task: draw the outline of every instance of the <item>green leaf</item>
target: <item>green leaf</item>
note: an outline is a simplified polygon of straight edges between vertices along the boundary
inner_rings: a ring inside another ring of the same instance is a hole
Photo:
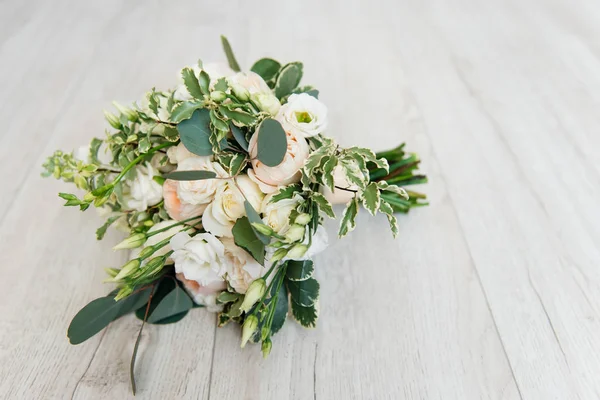
[[[385,213],[388,219],[389,224],[394,238],[397,236],[399,231],[398,228],[397,220],[393,213],[394,213],[392,206],[387,202],[383,200],[381,200],[379,208],[381,212]]]
[[[193,302],[183,289],[177,286],[160,301],[148,318],[148,323],[155,323],[190,310],[193,306]]]
[[[287,152],[287,136],[283,128],[279,122],[269,118],[262,121],[258,127],[256,133],[258,135],[257,144],[258,149],[257,156],[258,160],[269,167],[274,167],[280,164],[283,160]]]
[[[264,265],[265,249],[265,245],[257,236],[247,217],[242,217],[237,220],[232,230],[235,244],[245,250],[258,262],[262,265]]]
[[[277,303],[276,303],[271,326],[271,330],[272,334],[277,333],[283,326],[287,318],[289,308],[288,303],[288,294],[285,285],[281,285],[279,292],[277,296]]]
[[[161,302],[168,295],[177,287],[179,287],[179,282],[174,279],[166,278],[159,282],[153,294],[148,315],[149,318]],[[188,311],[185,311],[169,317],[158,320],[155,320],[151,323],[159,325],[168,324],[177,322],[187,315]],[[136,310],[135,314],[138,319],[143,320],[147,307],[144,305]]]
[[[364,175],[357,162],[353,159],[343,159],[341,164],[344,169],[345,174],[347,179],[350,183],[355,185],[364,190],[366,186],[369,177]]]
[[[256,223],[263,224],[263,222],[259,214],[249,202],[245,199],[244,205],[247,217],[249,221],[256,236],[267,246],[270,242],[270,238],[267,236],[257,231],[252,225],[252,223]]]
[[[340,238],[345,236],[355,228],[355,219],[357,215],[358,211],[358,201],[356,195],[348,204],[343,214],[338,234]]]
[[[311,200],[318,205],[319,209],[329,217],[331,218],[335,218],[335,214],[331,204],[321,193],[315,192],[310,195]]]
[[[275,77],[279,71],[281,67],[280,63],[270,58],[263,58],[254,63],[255,64],[251,67],[251,71],[256,73],[262,77],[265,81],[269,81]]]
[[[200,91],[204,94],[209,94],[209,90],[210,78],[207,73],[203,70],[201,70],[199,76],[199,81],[198,79]]]
[[[380,195],[379,188],[376,182],[371,182],[364,191],[362,195],[363,205],[371,215],[375,215],[380,205]]]
[[[314,266],[312,260],[306,260],[300,261],[292,260],[287,262],[286,277],[287,279],[293,281],[302,281],[311,278],[314,272]]]
[[[241,111],[235,110],[231,110],[224,106],[219,106],[219,110],[222,114],[228,118],[237,122],[244,125],[254,125],[256,122],[256,118],[252,115],[248,113]]]
[[[117,216],[113,216],[108,218],[104,224],[99,228],[96,230],[96,234],[97,240],[102,240],[105,235],[108,228],[109,227],[122,216],[118,215]]]
[[[225,92],[228,88],[228,86],[227,82],[225,78],[219,78],[216,83],[213,90]]]
[[[179,123],[177,126],[181,141],[189,152],[202,156],[207,156],[213,154],[212,146],[210,140],[211,131],[210,130],[210,113],[208,109],[195,110],[190,118]]]
[[[291,307],[292,311],[292,315],[296,321],[306,328],[315,328],[318,317],[319,302],[317,300],[312,306],[308,307],[304,307],[293,302]]]
[[[203,92],[201,89],[198,79],[195,75],[193,69],[189,68],[184,68],[181,72],[182,78],[187,89],[191,96],[197,99],[203,99]]]
[[[220,293],[217,297],[217,301],[221,304],[225,304],[233,302],[239,300],[239,299],[241,295],[237,293],[234,293],[225,291]]]
[[[295,193],[300,192],[301,192],[301,188],[300,185],[294,184],[281,188],[277,194],[274,194],[270,201],[272,203],[277,202],[284,199],[291,199],[294,195]]]
[[[248,152],[248,142],[246,139],[245,135],[241,129],[232,123],[230,123],[229,126],[233,136],[236,141],[244,151]]]
[[[170,120],[175,123],[178,123],[182,121],[190,118],[194,112],[196,110],[203,107],[204,105],[203,103],[195,102],[182,102],[175,107],[172,112]]]
[[[309,307],[313,305],[318,299],[319,295],[319,284],[316,279],[312,278],[307,279],[302,281],[297,281],[287,280],[286,283],[293,302],[300,305],[304,307]]]
[[[298,62],[293,62],[295,63],[290,63],[283,67],[278,75],[277,80],[275,87],[275,93],[276,97],[280,99],[290,94],[298,85],[302,77],[303,71],[302,72],[303,67],[302,63]]]
[[[111,296],[107,296],[96,299],[89,303],[76,314],[69,326],[67,333],[70,343],[74,345],[82,343],[96,334],[103,329],[118,316],[121,305]]]
[[[241,69],[233,53],[231,46],[229,42],[225,36],[221,35],[221,40],[224,52],[225,52],[230,68],[237,72],[241,71]]]
[[[134,292],[134,293],[119,301],[118,302],[120,305],[119,311],[115,319],[117,319],[146,305],[149,299],[152,289],[153,288],[149,287],[148,288]],[[113,297],[119,290],[115,290]]]
[[[216,111],[211,109],[210,112],[210,117],[212,125],[218,130],[222,132],[228,132],[229,128],[227,122],[226,122],[220,118]]]
[[[192,181],[216,178],[216,173],[211,171],[199,170],[191,170],[187,171],[174,171],[163,176],[165,179],[169,179],[179,181]]]
[[[335,190],[334,178],[333,171],[337,165],[338,161],[337,157],[331,156],[323,166],[323,181],[331,191]]]
[[[148,106],[151,111],[156,115],[154,116],[158,116],[159,99],[158,101],[157,99],[157,95],[154,89],[154,87],[151,92],[148,95],[148,102],[149,102]]]

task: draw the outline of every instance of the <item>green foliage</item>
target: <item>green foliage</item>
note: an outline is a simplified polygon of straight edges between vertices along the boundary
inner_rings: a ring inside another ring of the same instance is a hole
[[[319,283],[313,278],[308,278],[308,279],[296,281],[288,280],[286,282],[287,287],[291,297],[293,303],[295,303],[304,307],[309,307],[313,305],[318,300],[319,294]]]
[[[229,125],[232,135],[237,143],[238,143],[243,150],[247,152],[248,150],[248,142],[246,139],[245,135],[241,129],[232,123],[229,124]]]
[[[250,70],[261,76],[265,81],[269,81],[274,78],[275,78],[281,68],[281,64],[277,61],[270,58],[263,58],[254,63]]]
[[[200,84],[197,77],[195,75],[193,69],[189,68],[184,68],[181,72],[182,77],[184,84],[191,96],[197,99],[202,100],[204,97],[204,92],[201,88]],[[158,114],[157,110],[155,113]]]
[[[257,144],[257,159],[269,167],[274,167],[280,164],[283,160],[287,152],[287,136],[283,128],[279,122],[269,118],[262,121],[255,134],[258,135]]]
[[[165,174],[163,178],[179,181],[194,181],[198,180],[213,179],[217,177],[216,173],[212,171],[198,170],[192,170],[188,171],[175,171]]]
[[[363,205],[371,215],[375,215],[379,208],[380,204],[380,194],[378,184],[372,181],[363,192],[362,197]]]
[[[232,230],[235,244],[245,250],[258,262],[262,265],[264,265],[265,251],[265,244],[257,236],[254,229],[250,223],[247,217],[242,217],[237,220]]]
[[[296,321],[306,328],[313,328],[316,326],[316,322],[318,318],[319,310],[319,303],[317,300],[313,305],[306,307],[302,306],[292,301],[292,305],[291,307],[292,311],[292,315]]]
[[[259,214],[249,202],[245,199],[244,204],[246,214],[248,219],[256,236],[263,244],[268,245],[270,241],[270,238],[263,234],[257,231],[255,227],[251,225],[254,223],[258,223],[262,224],[262,220]]]
[[[347,205],[344,211],[340,225],[338,234],[340,238],[345,236],[355,228],[355,221],[358,211],[358,199],[356,195]]]
[[[201,109],[205,104],[201,102],[197,102],[192,101],[188,102],[184,102],[180,103],[176,106],[174,108],[171,114],[171,121],[177,123],[181,122],[181,121],[189,119],[196,110]]]
[[[286,263],[288,263],[286,271],[286,279],[293,281],[302,281],[308,279],[312,277],[314,272],[314,266],[312,260],[303,260],[301,261],[291,260]]]
[[[174,289],[169,292],[156,306],[148,318],[147,322],[152,323],[164,323],[164,321],[173,321],[168,319],[179,315],[183,313],[187,313],[193,306],[193,302],[184,290],[177,285]]]
[[[222,35],[221,38],[222,45],[228,61],[230,68],[236,72],[242,71],[234,55],[230,44],[228,40],[225,36]]]
[[[320,210],[321,211],[331,218],[335,218],[335,214],[333,210],[332,206],[328,200],[321,193],[315,192],[310,195],[310,200],[316,204]]]
[[[208,109],[194,110],[194,112],[190,119],[180,122],[177,127],[182,142],[187,149],[192,153],[202,156],[208,156],[213,154],[213,148],[210,139],[211,133],[209,125],[210,123],[210,113]]]
[[[299,62],[294,62],[286,65],[282,68],[278,75],[275,87],[275,93],[276,97],[280,99],[291,94],[294,89],[298,86],[301,80],[303,73],[303,64]]]
[[[287,318],[289,308],[288,303],[288,294],[285,285],[280,285],[279,290],[277,296],[273,299],[276,301],[274,310],[270,329],[272,334],[276,334],[283,326]],[[273,287],[275,290],[276,288],[274,285]]]

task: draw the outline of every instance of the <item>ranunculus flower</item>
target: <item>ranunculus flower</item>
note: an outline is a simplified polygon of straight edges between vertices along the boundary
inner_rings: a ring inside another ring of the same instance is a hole
[[[187,181],[179,181],[177,193],[179,198],[186,203],[198,205],[208,203],[212,201],[217,190],[223,183],[224,181],[220,179],[203,179],[205,180]],[[178,164],[177,171],[201,170],[215,172],[218,177],[227,177],[228,175],[221,165],[211,160],[211,157],[205,156],[192,156],[184,159]]]
[[[346,204],[353,198],[355,194],[351,190],[356,190],[359,188],[357,186],[349,183],[344,172],[343,168],[340,166],[336,166],[333,172],[334,180],[334,185],[340,188],[349,189],[349,190],[344,190],[335,188],[333,192],[326,186],[321,186],[321,191],[330,203],[335,204]]]
[[[262,210],[263,214],[263,222],[270,227],[277,233],[280,235],[284,235],[290,228],[290,213],[297,208],[300,203],[304,201],[303,197],[296,192],[293,197],[289,199],[283,199],[276,202],[272,202],[273,194],[266,196],[263,202]]]
[[[227,261],[224,254],[224,245],[214,236],[208,233],[201,233],[192,237],[188,234],[184,232],[178,232],[170,241],[173,251],[172,258],[175,263],[175,272],[183,274],[185,279],[196,281],[201,286],[206,286],[224,281],[222,277],[225,272],[225,264]]]
[[[244,202],[246,198],[252,206],[259,212],[264,195],[263,194],[256,183],[249,179],[247,175],[241,175],[235,178],[235,183],[231,180],[227,180],[217,191],[213,200],[208,206],[204,212],[202,219],[204,229],[214,235],[219,236],[232,237],[232,229],[237,219],[245,215]]]
[[[225,256],[228,261],[226,264],[226,279],[230,286],[238,293],[245,294],[250,283],[264,275],[267,269],[262,266],[244,250],[236,245],[233,239],[229,238],[222,238],[221,240],[225,247]]]
[[[206,307],[209,312],[219,312],[223,309],[223,305],[217,304],[216,300],[219,294],[226,289],[226,285],[225,281],[212,283],[205,286],[200,285],[197,281],[186,279],[183,273],[177,273],[176,276],[183,284],[185,288],[192,298],[195,303]]]
[[[210,79],[210,87],[212,88],[220,78],[226,78],[231,75],[234,75],[235,73],[230,67],[223,63],[205,63],[202,69],[209,75]],[[186,101],[192,99],[192,97],[189,93],[182,81],[175,91],[174,98],[177,100]],[[199,76],[201,69],[196,63],[192,68],[196,76]],[[179,74],[179,78],[181,82],[181,75]]]
[[[300,170],[308,156],[310,150],[307,141],[303,138],[297,136],[290,132],[286,132],[287,136],[287,152],[282,162],[278,165],[274,167],[268,167],[257,159],[258,148],[257,147],[257,134],[253,135],[249,143],[249,153],[252,159],[252,165],[253,169],[248,170],[249,177],[258,184],[261,190],[265,193],[272,193],[278,190],[278,186],[285,186],[299,181],[301,177]]]
[[[306,93],[293,94],[288,98],[288,102],[281,107],[276,119],[280,122],[286,131],[289,131],[298,136],[306,138],[314,136],[324,132],[327,126],[327,108],[323,103]]]
[[[136,166],[136,178],[132,181],[127,182],[130,190],[127,202],[127,207],[141,212],[146,210],[150,206],[158,204],[162,199],[162,189],[161,185],[154,181],[155,170],[149,162],[144,166]]]
[[[191,204],[181,200],[178,195],[177,192],[179,186],[179,182],[167,179],[163,185],[163,195],[165,208],[169,216],[175,220],[180,221],[188,219],[197,216],[201,216],[209,204]]]

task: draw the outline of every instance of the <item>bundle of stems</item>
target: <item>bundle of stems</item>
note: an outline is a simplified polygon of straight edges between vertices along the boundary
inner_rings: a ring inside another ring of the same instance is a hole
[[[418,173],[418,168],[421,161],[415,153],[408,153],[404,151],[405,143],[404,143],[393,149],[376,153],[378,159],[383,158],[387,160],[389,165],[389,171],[379,168],[373,164],[369,165],[370,179],[375,182],[384,181],[391,184],[406,188],[407,186],[427,183],[428,179],[425,175]],[[425,206],[429,204],[426,200],[426,195],[415,191],[405,190],[410,198],[407,199],[395,193],[387,192],[381,195],[393,208],[395,212],[407,213],[411,208]]]

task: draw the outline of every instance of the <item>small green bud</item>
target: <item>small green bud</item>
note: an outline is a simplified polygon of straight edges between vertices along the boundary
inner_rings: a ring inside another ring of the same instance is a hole
[[[264,341],[268,338],[271,331],[267,326],[263,326],[261,330],[261,340]]]
[[[122,126],[118,118],[110,112],[104,111],[104,114],[106,119],[111,126],[116,129],[120,129]]]
[[[151,276],[155,274],[161,270],[164,266],[166,258],[164,256],[161,256],[150,259],[145,266],[145,274],[143,275],[150,276]]]
[[[247,290],[242,304],[239,309],[244,312],[248,312],[252,307],[256,303],[262,298],[266,291],[266,283],[264,279],[260,278],[253,281],[250,285]]]
[[[222,91],[214,91],[210,93],[210,95],[211,99],[217,102],[220,102],[226,99],[226,94]]]
[[[295,244],[289,251],[287,255],[289,259],[298,259],[302,258],[308,249],[308,246],[303,244]]]
[[[154,246],[150,246],[145,248],[140,252],[139,257],[141,259],[145,259],[147,258],[155,252],[155,250]]]
[[[273,263],[277,262],[284,258],[287,254],[288,253],[288,249],[284,248],[278,248],[280,249],[276,250],[270,260]]]
[[[258,325],[258,318],[254,315],[250,315],[245,318],[242,330],[242,335],[241,348],[244,348],[246,344],[253,335],[257,329]]]
[[[147,220],[143,222],[143,225],[147,227],[152,227],[154,224],[155,223],[151,220]]]
[[[286,231],[285,238],[290,242],[297,242],[301,241],[304,237],[305,233],[305,226],[301,225],[292,225],[287,232]]]
[[[261,348],[263,354],[263,358],[265,358],[266,359],[270,353],[272,348],[272,341],[269,339],[265,339],[267,340],[263,340]]]
[[[307,213],[302,213],[297,216],[294,222],[297,224],[302,225],[307,225],[311,220],[311,215]]]
[[[83,196],[83,200],[87,202],[90,202],[94,200],[95,198],[95,196],[90,191]]]
[[[261,223],[255,223],[257,222],[253,223],[252,224],[253,228],[260,233],[267,236],[272,236],[274,233],[273,229],[266,225]]]
[[[121,288],[115,297],[115,301],[118,301],[129,296],[129,295],[133,293],[133,288],[129,286],[126,286]]]
[[[118,111],[125,116],[128,120],[132,121],[136,121],[138,119],[138,115],[137,111],[131,109],[122,105],[115,101],[113,104]]]
[[[118,281],[130,275],[134,272],[139,268],[141,264],[141,260],[138,258],[139,259],[134,259],[125,264],[114,278],[115,281]]]
[[[137,233],[130,236],[112,248],[114,249],[112,250],[130,249],[139,247],[143,245],[146,240],[146,235],[143,233]]]
[[[119,269],[115,268],[105,268],[106,273],[112,278],[116,277],[120,271]]]
[[[246,88],[238,84],[231,84],[230,82],[230,87],[231,87],[234,94],[239,100],[244,101],[248,101],[250,97],[250,94]]]

